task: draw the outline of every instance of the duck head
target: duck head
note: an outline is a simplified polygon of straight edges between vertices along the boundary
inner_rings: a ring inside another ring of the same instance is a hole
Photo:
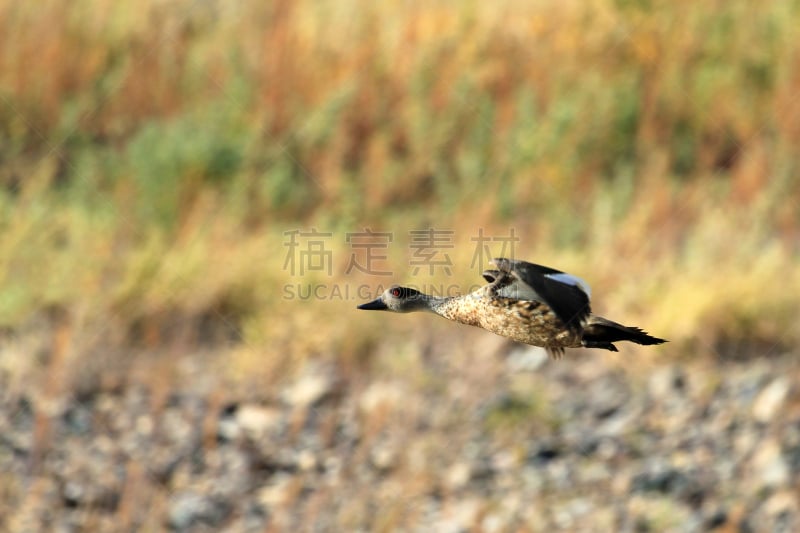
[[[415,289],[397,285],[393,285],[386,290],[376,299],[358,306],[357,308],[363,310],[382,310],[403,313],[429,309],[429,298],[424,294]]]

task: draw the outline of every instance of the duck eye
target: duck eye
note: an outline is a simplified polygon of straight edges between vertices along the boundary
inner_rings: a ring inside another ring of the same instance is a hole
[[[392,296],[396,298],[399,298],[401,295],[401,289],[399,288],[393,288],[391,291]]]

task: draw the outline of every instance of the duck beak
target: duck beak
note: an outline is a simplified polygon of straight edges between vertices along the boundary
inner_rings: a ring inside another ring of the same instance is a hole
[[[374,300],[363,304],[358,306],[357,308],[363,310],[387,310],[388,308],[381,298],[378,298]]]

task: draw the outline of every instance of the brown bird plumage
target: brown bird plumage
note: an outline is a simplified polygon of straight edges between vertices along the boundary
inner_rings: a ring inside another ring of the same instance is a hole
[[[397,312],[431,311],[450,320],[479,327],[523,343],[543,347],[554,357],[559,357],[567,347],[593,347],[616,351],[615,341],[629,341],[645,345],[660,344],[667,341],[651,336],[639,328],[626,326],[591,314],[589,286],[579,278],[551,268],[522,261],[501,258],[492,260],[497,269],[482,273],[488,284],[467,295],[445,298],[427,295],[408,287],[392,286],[374,301],[360,305],[358,309],[373,310],[385,310]]]

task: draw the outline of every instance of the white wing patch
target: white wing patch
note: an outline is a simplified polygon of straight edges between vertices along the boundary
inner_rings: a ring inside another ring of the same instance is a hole
[[[585,281],[578,277],[567,273],[557,273],[555,274],[545,274],[546,277],[564,284],[578,287],[581,290],[589,297],[591,298],[591,290],[589,286]]]

